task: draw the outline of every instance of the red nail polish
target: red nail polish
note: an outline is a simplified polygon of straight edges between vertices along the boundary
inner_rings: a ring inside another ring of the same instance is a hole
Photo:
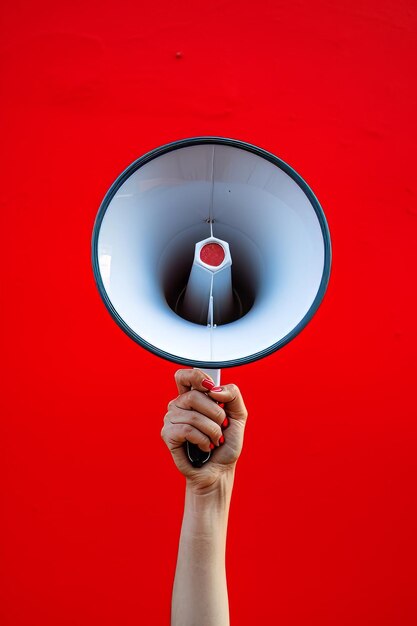
[[[215,387],[213,384],[213,386],[210,390],[213,392],[220,392],[222,391],[222,387]]]
[[[224,403],[220,402],[219,404],[218,402],[218,406],[223,409],[224,407]]]
[[[227,428],[227,427],[229,424],[229,419],[226,417],[223,422],[221,426],[223,428]]]
[[[210,450],[213,450],[215,447],[213,443],[210,443]]]
[[[201,384],[202,386],[208,390],[211,390],[216,387],[215,386],[214,382],[208,379],[204,379]]]
[[[222,445],[224,443],[225,439],[223,435],[222,435],[219,440],[219,444]]]

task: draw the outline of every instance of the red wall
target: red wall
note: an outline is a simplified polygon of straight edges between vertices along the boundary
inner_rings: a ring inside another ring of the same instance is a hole
[[[284,626],[411,626],[417,622],[416,527],[417,436],[415,391],[417,210],[416,205],[416,4],[410,0],[360,0],[184,2],[13,1],[4,6],[0,48],[3,56],[1,232],[2,351],[1,520],[1,621],[4,626],[100,626],[167,625],[184,489],[159,435],[167,402],[175,393],[172,376],[176,367],[142,350],[115,326],[97,294],[90,266],[90,237],[97,208],[112,181],[131,161],[153,147],[180,138],[213,133],[258,144],[292,164],[312,187],[324,207],[332,233],[334,260],[328,295],[311,324],[284,349],[261,362],[224,373],[223,381],[240,384],[251,412],[244,452],[239,464],[229,529],[228,570],[232,618],[234,625],[277,624]]]

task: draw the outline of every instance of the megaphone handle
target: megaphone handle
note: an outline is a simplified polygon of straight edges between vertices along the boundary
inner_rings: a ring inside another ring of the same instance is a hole
[[[211,457],[212,451],[204,451],[200,449],[197,445],[186,441],[184,445],[186,454],[188,459],[193,467],[198,468],[202,467]],[[216,386],[220,386],[220,379],[221,369],[205,369],[201,371],[203,371],[209,375],[213,380]]]
[[[187,457],[193,467],[198,468],[202,467],[204,463],[206,463],[210,459],[211,455],[211,451],[206,452],[202,450],[195,444],[186,441],[185,446]]]

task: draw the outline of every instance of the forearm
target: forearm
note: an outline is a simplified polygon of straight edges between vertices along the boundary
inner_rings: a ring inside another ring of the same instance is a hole
[[[214,487],[207,490],[199,491],[187,482],[184,513],[173,592],[171,626],[229,626],[229,613],[225,564],[225,556],[228,516],[234,476],[234,470],[230,470],[221,476]]]

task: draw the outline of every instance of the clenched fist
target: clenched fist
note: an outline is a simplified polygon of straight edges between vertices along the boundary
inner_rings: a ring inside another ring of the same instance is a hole
[[[224,385],[220,388],[214,386],[213,381],[202,371],[195,369],[180,369],[174,374],[179,395],[168,404],[168,410],[165,416],[161,436],[170,450],[174,461],[179,470],[186,476],[188,482],[200,490],[212,487],[222,475],[233,470],[242,449],[247,413],[241,394],[237,386],[233,384]],[[187,457],[183,445],[185,441],[195,444],[204,451],[212,450],[212,455],[209,461],[200,468],[193,468]]]

